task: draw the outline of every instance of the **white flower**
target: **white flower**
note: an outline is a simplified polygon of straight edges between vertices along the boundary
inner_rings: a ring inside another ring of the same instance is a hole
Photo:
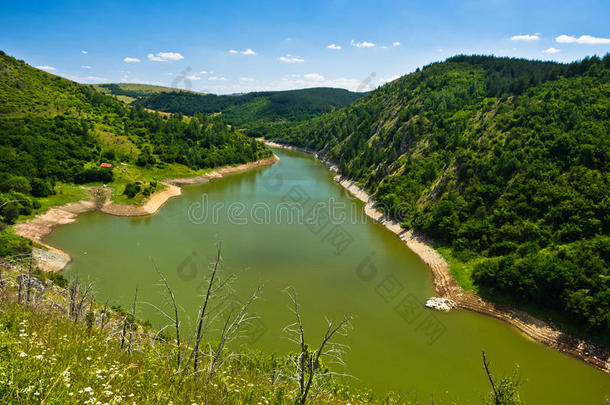
[[[38,396],[41,394],[38,392],[34,392],[34,394],[32,395]]]
[[[23,358],[23,357],[27,357],[27,354],[24,352],[22,352],[18,355]]]
[[[92,390],[92,388],[90,387],[86,387],[85,389],[84,387],[84,392],[91,392]]]
[[[43,360],[43,356],[41,355],[37,355],[36,354],[35,359],[39,360]]]

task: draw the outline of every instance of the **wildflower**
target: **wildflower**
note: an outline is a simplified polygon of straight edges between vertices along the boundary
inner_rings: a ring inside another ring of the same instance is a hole
[[[27,357],[27,354],[24,352],[22,352],[18,355],[23,358],[23,357]]]
[[[34,392],[34,394],[32,395],[38,396],[41,394],[38,392]]]
[[[41,355],[36,355],[35,358],[37,360],[43,360],[43,356]]]
[[[92,388],[90,387],[86,387],[85,389],[84,387],[84,392],[91,392],[92,390]]]

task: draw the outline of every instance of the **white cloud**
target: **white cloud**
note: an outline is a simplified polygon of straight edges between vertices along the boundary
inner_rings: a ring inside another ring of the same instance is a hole
[[[81,50],[82,55],[83,54],[87,54],[88,52],[85,50]]]
[[[108,82],[109,80],[108,78],[95,76],[88,76],[84,77],[76,75],[68,75],[67,78],[74,81],[81,83],[93,83]]]
[[[540,37],[538,33],[531,35],[526,34],[524,35],[516,35],[511,37],[510,39],[514,41],[536,41],[540,39]]]
[[[394,42],[392,42],[392,46],[397,47],[398,47],[402,44],[400,42],[396,41]]]
[[[211,71],[200,71],[199,73],[203,75],[212,74],[215,72]]]
[[[280,81],[271,83],[260,90],[273,90],[271,89],[279,90],[303,88],[318,86],[344,88],[356,90],[360,84],[359,80],[341,77],[336,79],[327,79],[316,73],[304,74],[302,79],[297,75],[287,75]]]
[[[153,55],[152,53],[149,53],[147,56],[148,59],[152,61],[160,62],[164,62],[164,61],[161,57]]]
[[[108,81],[108,78],[102,77],[92,76],[88,76],[86,77],[87,81],[89,81],[94,82],[92,81],[99,82],[97,81],[101,82]]]
[[[232,54],[251,55],[257,55],[257,53],[250,48],[246,48],[248,49],[242,51],[238,51],[233,49],[230,49],[228,52]]]
[[[560,52],[560,49],[554,48],[555,47],[551,47],[547,49],[542,51],[542,53],[548,54],[552,54]]]
[[[125,57],[123,60],[124,62],[129,63],[135,63],[140,62],[140,59],[131,57]]]
[[[186,80],[187,79],[195,81],[201,80],[201,77],[194,75],[188,75],[190,76],[186,76]]]
[[[382,49],[386,49],[389,48],[385,45],[382,45],[381,47]]]
[[[338,45],[333,43],[333,44],[328,45],[327,48],[333,50],[341,50],[342,48],[342,46]]]
[[[279,57],[279,60],[286,63],[300,63],[304,62],[304,59],[300,57],[291,55],[292,54],[288,54],[285,56]]]
[[[87,65],[82,65],[81,68],[84,69],[91,69],[91,66]]]
[[[185,58],[179,53],[173,52],[158,52],[155,56],[151,53],[148,54],[147,57],[149,60],[157,62],[176,61],[180,60]]]
[[[321,75],[317,73],[307,73],[309,74],[304,74],[304,78],[305,78],[308,80],[319,82],[324,81],[324,77]]]
[[[225,81],[229,80],[225,77],[210,76],[209,78],[208,76],[208,80],[213,81]]]
[[[563,35],[559,35],[561,36],[556,37],[556,42],[561,43],[573,43],[593,45],[610,44],[610,38],[595,37],[588,35],[583,35],[577,38],[573,36]]]
[[[374,47],[375,45],[374,43],[366,41],[358,42],[353,41],[355,40],[351,40],[351,46],[354,46],[358,48],[367,48]]]
[[[240,82],[256,82],[256,79],[249,77],[240,77]]]
[[[56,69],[57,68],[50,66],[44,65],[42,66],[36,66],[37,69],[45,70],[50,71],[55,71]]]

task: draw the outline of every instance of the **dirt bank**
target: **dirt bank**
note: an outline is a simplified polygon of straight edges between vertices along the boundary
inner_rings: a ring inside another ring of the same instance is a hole
[[[432,271],[435,290],[440,297],[453,300],[459,308],[472,311],[499,319],[515,327],[527,336],[539,342],[580,359],[605,372],[610,373],[610,350],[600,345],[570,335],[554,328],[543,321],[524,312],[505,305],[496,304],[486,300],[470,292],[466,292],[461,289],[451,275],[449,265],[443,257],[433,248],[431,243],[425,238],[401,227],[399,223],[388,218],[375,209],[375,201],[361,188],[352,180],[343,176],[337,175],[334,179],[354,196],[365,203],[364,208],[366,215],[378,222],[400,238],[408,248],[418,255],[421,259]],[[263,141],[269,146],[295,150],[295,148],[273,142]],[[337,172],[336,165],[326,159],[321,159],[333,172]],[[319,154],[300,148],[298,150],[314,154],[319,159]]]
[[[80,202],[71,203],[58,207],[53,207],[46,212],[24,223],[19,223],[14,226],[14,230],[16,234],[30,239],[34,242],[48,249],[33,248],[33,254],[38,266],[45,271],[58,271],[64,268],[71,260],[70,255],[63,251],[55,248],[44,243],[42,239],[51,233],[56,226],[69,223],[74,222],[79,214],[96,209],[94,201],[78,201]]]

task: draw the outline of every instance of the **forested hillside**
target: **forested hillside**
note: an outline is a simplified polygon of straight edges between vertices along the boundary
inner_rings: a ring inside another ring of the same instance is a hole
[[[29,215],[41,205],[35,198],[55,195],[57,182],[72,183],[113,182],[115,171],[99,168],[101,162],[161,170],[173,168],[170,172],[205,169],[222,165],[243,163],[272,155],[267,148],[231,129],[220,116],[208,116],[201,114],[186,119],[181,114],[165,115],[145,111],[141,106],[130,107],[110,96],[102,94],[90,86],[82,85],[36,69],[7,55],[0,51],[0,231],[17,219],[19,215]],[[0,233],[0,256],[13,251],[5,233]]]
[[[253,128],[269,125],[275,122],[302,121],[334,110],[348,105],[361,97],[364,93],[355,93],[347,90],[332,88],[311,88],[309,89],[268,92],[254,92],[245,94],[231,95],[200,94],[192,92],[163,92],[140,97],[134,102],[148,108],[166,112],[193,115],[197,113],[214,113],[221,112],[226,120],[232,125]],[[135,93],[115,92],[110,86],[116,85],[105,85],[114,94],[135,96]]]
[[[606,342],[610,331],[610,59],[608,55],[602,59],[594,57],[569,65],[480,56],[458,56],[441,63],[435,63],[386,85],[345,108],[308,121],[269,128],[266,134],[268,138],[321,151],[323,155],[337,162],[342,173],[360,182],[388,212],[406,227],[414,229],[449,247],[452,255],[467,265],[458,267],[467,273],[458,275],[463,284],[474,283],[475,290],[498,299],[507,296],[520,305],[550,310]]]

